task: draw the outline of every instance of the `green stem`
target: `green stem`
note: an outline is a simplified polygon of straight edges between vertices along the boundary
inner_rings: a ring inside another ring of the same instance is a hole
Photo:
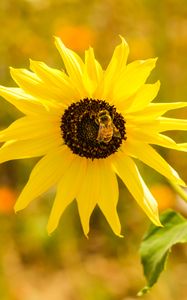
[[[180,187],[180,186],[175,184],[172,182],[170,182],[170,184],[175,191],[183,200],[187,202],[187,194],[184,189]]]

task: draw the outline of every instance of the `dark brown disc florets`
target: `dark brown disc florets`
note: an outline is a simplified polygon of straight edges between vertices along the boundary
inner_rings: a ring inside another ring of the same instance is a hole
[[[112,154],[116,152],[122,143],[122,140],[126,140],[125,133],[125,121],[122,115],[116,112],[116,107],[109,105],[105,100],[96,100],[87,98],[71,104],[65,111],[61,119],[61,126],[62,136],[66,145],[71,149],[73,153],[77,154],[82,157],[93,159],[105,158]],[[103,111],[107,113],[108,123],[101,123],[98,117],[99,113]],[[101,138],[97,138],[100,134]],[[114,134],[116,132],[119,134]],[[102,140],[102,136],[104,137]]]

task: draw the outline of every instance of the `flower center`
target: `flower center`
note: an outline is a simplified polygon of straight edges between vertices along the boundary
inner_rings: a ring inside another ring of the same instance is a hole
[[[122,140],[126,140],[125,133],[125,121],[122,115],[116,112],[116,107],[109,105],[106,101],[90,99],[87,98],[71,104],[65,111],[61,119],[61,126],[62,136],[66,145],[71,149],[73,153],[80,155],[78,156],[94,159],[105,158],[114,153],[115,153],[122,143]]]

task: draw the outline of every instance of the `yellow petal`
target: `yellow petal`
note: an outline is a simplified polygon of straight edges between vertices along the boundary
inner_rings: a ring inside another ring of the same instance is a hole
[[[58,136],[45,136],[40,138],[25,140],[18,141],[16,140],[12,140],[5,143],[3,145],[0,149],[0,163],[2,163],[11,160],[24,158],[35,157],[43,156],[44,155],[52,149],[56,148],[62,144],[62,139]]]
[[[152,140],[152,142],[150,143],[157,145],[168,148],[176,150],[181,151],[187,152],[187,146],[186,148],[187,143],[177,143],[172,139],[167,136],[166,136],[162,134],[157,134],[156,137],[151,135],[150,136],[150,140]]]
[[[83,79],[86,90],[87,89],[89,96],[90,97],[94,97],[94,92],[96,88],[100,82],[103,77],[103,71],[100,65],[96,59],[95,60],[94,52],[93,48],[90,47],[86,52],[85,50],[85,68],[83,76]]]
[[[40,61],[35,61],[30,59],[30,68],[33,72],[37,74],[37,75],[40,79],[48,84],[52,84],[58,87],[60,87],[71,88],[71,87],[68,76],[62,71],[59,70],[54,68],[51,68],[44,63]]]
[[[135,164],[131,158],[121,153],[117,153],[116,155],[115,153],[115,157],[113,160],[113,166],[115,171],[123,181],[132,195],[140,206],[142,208],[153,223],[158,226],[162,226],[159,219],[157,202],[156,201],[144,182]]]
[[[69,166],[73,158],[73,156],[67,147],[63,147],[52,151],[42,158],[36,165],[33,169],[31,173],[30,177],[26,185],[22,191],[16,203],[15,208],[16,212],[23,209],[33,200],[37,197],[41,195],[48,190],[53,186],[60,180],[62,176]]]
[[[187,143],[181,143],[177,144],[180,148],[181,151],[187,152]]]
[[[129,119],[133,119],[133,118],[138,122],[142,120],[146,121],[145,120],[157,118],[161,116],[163,114],[170,110],[181,108],[183,107],[187,107],[187,103],[185,102],[178,102],[174,103],[153,103],[148,106],[142,110],[141,111],[131,112],[127,111],[126,114],[127,118]],[[168,118],[161,118],[158,120],[163,121],[161,120],[165,121],[169,129],[169,123],[174,129],[175,123],[177,128],[177,124],[179,124],[186,123],[184,122],[185,120],[172,119]],[[186,129],[182,129],[185,130],[187,129],[187,126],[186,125]],[[127,117],[127,113],[129,114]],[[159,128],[159,127],[160,126],[156,127]],[[171,119],[171,123],[170,121]],[[167,122],[168,120],[168,124]]]
[[[66,170],[58,186],[56,196],[48,222],[47,229],[49,234],[53,232],[56,228],[58,225],[61,216],[65,209],[76,196],[78,193],[85,176],[85,170],[87,162],[86,158],[81,158],[77,156],[74,156],[75,158],[71,163],[70,167]]]
[[[124,146],[125,151],[128,151],[131,156],[133,156],[137,158],[146,164],[151,167],[164,176],[175,183],[184,186],[186,186],[184,182],[182,181],[177,173],[160,155],[149,145],[145,143],[135,141],[133,142],[127,141],[127,142]]]
[[[23,140],[39,138],[51,136],[53,136],[53,138],[57,135],[61,136],[60,121],[60,116],[59,118],[52,116],[48,116],[48,118],[37,117],[33,116],[27,116],[19,119],[14,122],[7,128],[1,131],[0,132],[0,142],[4,141],[13,140]]]
[[[120,36],[122,43],[115,48],[115,49],[111,60],[105,72],[104,79],[103,83],[99,86],[95,94],[104,99],[106,98],[110,99],[113,93],[112,89],[113,90],[115,82],[117,82],[119,76],[122,70],[125,68],[129,52],[129,48],[127,43],[124,38]]]
[[[136,129],[136,130],[131,131],[131,133],[130,134],[132,139],[139,141],[143,141],[150,144],[153,144],[168,148],[180,151],[184,151],[186,152],[187,150],[185,145],[187,144],[183,143],[177,143],[172,139],[169,137],[162,134],[157,133],[153,131],[148,127],[146,128],[149,128],[149,133],[145,128],[144,131],[141,127],[141,131]]]
[[[167,118],[162,117],[160,118],[159,119],[158,131],[161,132],[171,130],[187,130],[187,120],[183,119],[179,119]],[[187,103],[183,103],[186,104],[183,106],[187,106]]]
[[[40,79],[49,86],[54,87],[59,90],[57,91],[62,94],[63,92],[63,103],[65,103],[69,105],[74,101],[78,99],[79,99],[79,95],[75,89],[73,87],[70,81],[68,76],[63,72],[59,70],[52,68],[51,68],[44,63],[43,62],[30,60],[30,67],[33,72],[35,72]]]
[[[85,68],[90,79],[98,84],[102,78],[103,76],[103,72],[102,68],[98,62],[95,58],[94,51],[92,47],[91,47],[86,51],[85,52]]]
[[[119,75],[125,67],[129,53],[129,48],[127,43],[123,37],[121,37],[121,44],[116,47],[114,51],[113,55],[109,64],[105,72],[105,81],[106,85],[110,88],[110,85],[114,83],[114,79],[117,79],[115,78],[120,76]]]
[[[116,235],[122,237],[120,233],[121,231],[121,226],[118,215],[117,210],[117,205],[119,194],[118,184],[116,176],[111,167],[109,163],[108,163],[104,160],[98,162],[99,164],[99,168],[98,175],[100,179],[100,193],[99,198],[98,205],[103,213],[112,229]]]
[[[10,72],[12,77],[17,84],[26,92],[31,95],[40,99],[44,99],[45,100],[59,102],[61,101],[61,105],[66,104],[62,101],[67,97],[69,96],[64,93],[63,92],[63,87],[61,91],[54,86],[49,86],[42,81],[36,74],[25,69],[18,69],[10,68]]]
[[[114,87],[115,102],[117,106],[117,104],[124,101],[137,92],[137,91],[145,82],[150,74],[152,70],[155,66],[156,62],[157,59],[149,59],[144,61],[142,60],[133,62],[128,65],[127,66],[122,74],[118,80],[118,82]]]
[[[98,202],[100,195],[99,191],[100,183],[99,179],[100,177],[98,173],[99,173],[99,167],[97,159],[93,161],[89,160],[88,159],[86,173],[82,182],[79,192],[76,197],[77,201],[80,218],[83,230],[85,235],[87,236],[89,232],[89,225],[90,217],[97,202]]]
[[[120,35],[121,40],[121,44],[116,47],[114,51],[113,55],[109,64],[106,70],[106,77],[111,78],[110,81],[111,83],[112,78],[117,75],[125,68],[127,60],[129,53],[129,47],[127,43],[123,37],[121,36]]]
[[[19,88],[9,88],[2,86],[0,86],[0,95],[5,98],[8,102],[12,104],[19,110],[25,114],[32,115],[38,115],[38,114],[46,112],[46,108],[43,104],[24,92],[24,91]]]
[[[156,83],[152,84],[145,84],[142,86],[140,88],[136,93],[124,101],[119,104],[119,110],[124,110],[126,114],[129,113],[138,111],[144,109],[157,95],[160,88],[160,83],[158,80]]]
[[[66,47],[65,46],[59,37],[55,37],[55,44],[62,58],[68,74],[69,74],[71,80],[73,85],[75,86],[81,95],[84,95],[85,91],[85,89],[83,85],[82,79],[84,68],[84,64],[79,56],[74,52]]]

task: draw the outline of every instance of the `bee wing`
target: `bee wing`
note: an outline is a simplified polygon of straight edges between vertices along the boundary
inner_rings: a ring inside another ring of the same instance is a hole
[[[103,137],[99,134],[98,133],[97,140],[98,142],[102,142],[103,141]]]
[[[113,136],[116,137],[121,138],[121,135],[119,131],[113,123]]]
[[[101,142],[103,140],[102,135],[102,131],[104,127],[104,126],[100,124],[98,132],[97,141]]]

